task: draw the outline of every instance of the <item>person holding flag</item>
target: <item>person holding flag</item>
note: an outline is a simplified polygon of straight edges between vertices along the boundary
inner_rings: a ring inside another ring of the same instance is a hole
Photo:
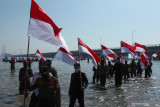
[[[69,91],[68,95],[69,93],[70,100],[69,107],[74,107],[76,99],[78,99],[78,100],[80,107],[84,107],[84,91],[87,87],[88,85],[88,81],[87,77],[85,73],[81,72],[80,68],[80,64],[77,63],[75,64],[74,65],[75,72],[73,74],[72,72],[71,78]]]

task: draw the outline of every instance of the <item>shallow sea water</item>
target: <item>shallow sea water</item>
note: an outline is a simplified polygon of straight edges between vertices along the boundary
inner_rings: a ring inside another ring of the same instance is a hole
[[[114,84],[114,80],[113,78],[107,79],[106,86],[105,88],[101,88],[100,84],[98,83],[92,84],[92,77],[93,73],[92,69],[93,65],[91,62],[88,65],[87,60],[83,60],[81,63],[82,68],[82,72],[85,72],[87,76],[89,81],[89,85],[85,91],[85,106],[88,107],[152,107],[160,107],[160,61],[153,61],[153,65],[152,67],[153,73],[151,78],[144,78],[144,71],[142,78],[131,78],[127,81],[122,80],[124,81],[121,87],[115,87]],[[16,69],[14,73],[10,73],[10,63],[6,62],[2,62],[2,57],[0,60],[0,107],[22,107],[23,105],[23,99],[24,99],[23,95],[19,95],[18,86],[19,88],[19,83],[18,79],[19,69],[23,66],[22,63],[16,63],[15,66]],[[62,107],[68,107],[69,103],[68,91],[69,89],[70,79],[71,75],[74,71],[73,67],[71,66],[56,60],[52,60],[52,65],[56,68],[58,72],[59,80],[61,87],[61,99]],[[38,62],[33,62],[32,64],[32,68],[33,72],[37,72],[38,70]],[[30,95],[26,100],[26,107],[28,107],[28,106],[30,99]],[[75,107],[79,107],[79,105],[77,101]]]

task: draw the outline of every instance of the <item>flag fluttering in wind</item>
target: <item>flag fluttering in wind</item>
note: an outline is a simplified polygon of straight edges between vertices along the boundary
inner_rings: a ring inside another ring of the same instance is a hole
[[[136,50],[134,51],[139,52],[143,52],[147,51],[147,50],[146,46],[141,44],[135,43]]]
[[[145,52],[143,52],[144,55],[148,60],[150,57],[149,53]]]
[[[134,59],[141,59],[137,52],[135,52],[134,57]]]
[[[154,56],[154,58],[157,57],[160,52],[157,52],[152,55],[152,61]]]
[[[30,17],[29,27],[28,32],[28,36],[31,36],[38,39],[46,42],[49,43],[53,44],[57,46],[65,45],[64,40],[62,36],[61,34],[60,36],[60,32],[62,28],[59,28],[46,13],[34,0],[32,0],[31,6]]]
[[[111,49],[106,47],[103,45],[101,45],[102,50],[102,54],[106,56],[109,60],[113,60],[117,58],[117,56]]]
[[[85,53],[91,56],[92,60],[92,64],[93,63],[95,67],[97,67],[97,63],[101,60],[99,56],[92,50],[83,42],[78,38],[78,42],[79,50],[81,53]]]
[[[131,54],[134,58],[135,52],[135,47],[126,43],[122,41],[121,42],[121,53],[128,53]]]
[[[55,56],[54,57],[54,58],[66,63],[69,64],[73,66],[76,62],[76,61],[72,55],[71,56],[70,52],[68,52],[65,48],[61,47],[60,47]]]
[[[152,57],[157,57],[160,52],[157,52],[153,54]]]
[[[125,64],[125,62],[122,56],[120,55],[122,54],[119,55],[120,61],[122,64]]]
[[[145,56],[143,52],[141,55],[141,61],[140,65],[143,70],[144,70],[148,67],[149,63],[149,62]]]
[[[46,60],[45,59],[39,50],[37,49],[36,55],[34,55],[40,58],[42,58],[42,60]]]

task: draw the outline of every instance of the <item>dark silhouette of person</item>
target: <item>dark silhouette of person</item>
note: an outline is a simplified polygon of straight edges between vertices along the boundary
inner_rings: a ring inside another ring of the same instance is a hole
[[[73,74],[72,72],[70,86],[69,90],[69,94],[70,100],[69,107],[74,107],[76,99],[78,99],[78,100],[80,107],[84,107],[84,90],[87,88],[88,84],[88,80],[86,74],[80,71],[80,64],[77,63],[75,64],[74,65],[75,72]]]

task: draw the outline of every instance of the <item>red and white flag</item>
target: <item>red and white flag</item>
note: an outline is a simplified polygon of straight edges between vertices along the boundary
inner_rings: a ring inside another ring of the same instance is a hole
[[[46,60],[45,59],[39,50],[37,49],[36,55],[34,55],[40,58],[42,58],[42,60]]]
[[[153,54],[152,57],[157,57],[160,52],[157,52]]]
[[[148,67],[149,63],[149,62],[145,56],[143,52],[141,55],[141,61],[140,65],[143,70],[144,70]]]
[[[143,52],[144,55],[148,60],[150,57],[149,53],[145,52]]]
[[[122,41],[121,42],[121,53],[128,53],[131,54],[134,58],[135,52],[135,47],[126,43]]]
[[[64,48],[62,47],[61,46],[54,57],[56,59],[71,65],[74,66],[75,63],[77,63],[73,56],[69,53],[71,52],[69,52]]]
[[[62,28],[59,28],[52,20],[42,8],[33,0],[32,1],[30,15],[30,19],[28,32],[28,36],[31,36],[43,41],[45,41],[45,42],[53,44],[57,46],[62,46],[67,47],[65,46],[66,44],[61,34],[60,33],[60,32]]]
[[[95,67],[97,67],[97,63],[101,60],[99,56],[92,50],[83,42],[78,38],[78,42],[79,50],[81,53],[85,53],[91,56],[92,60],[92,64],[93,63]]]
[[[134,59],[141,59],[137,52],[135,52]]]
[[[117,58],[117,56],[111,49],[106,47],[103,45],[101,45],[102,50],[102,54],[106,56],[109,60],[113,60]]]
[[[122,64],[125,64],[125,62],[122,56],[120,55],[122,54],[119,55],[120,61]]]
[[[160,52],[157,52],[152,55],[152,59],[151,59],[152,61],[154,56],[154,58],[157,57]]]
[[[135,43],[136,50],[134,51],[139,52],[143,52],[147,51],[147,49],[145,45],[140,45],[142,44]]]

